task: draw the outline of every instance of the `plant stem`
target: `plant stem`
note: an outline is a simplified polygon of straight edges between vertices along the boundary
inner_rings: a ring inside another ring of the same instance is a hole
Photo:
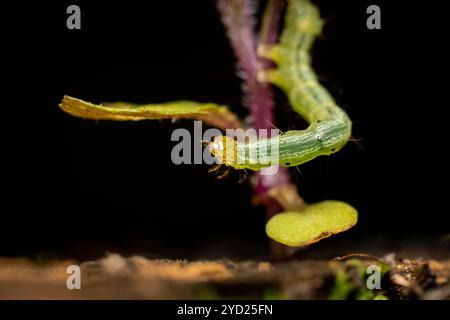
[[[251,126],[256,129],[266,129],[269,124],[273,122],[273,94],[269,84],[261,84],[257,79],[257,72],[261,69],[263,62],[257,55],[256,49],[257,45],[255,33],[254,34],[255,19],[253,13],[255,7],[253,1],[249,0],[219,0],[217,4],[230,41],[238,62],[239,75],[243,78],[244,104],[249,110],[251,118]]]
[[[269,0],[266,6],[263,17],[260,36],[258,45],[266,47],[276,44],[278,40],[278,37],[281,14],[285,5],[285,0]],[[265,103],[250,109],[254,122],[254,127],[269,129],[275,125],[274,103],[273,96],[273,91],[270,83],[262,83],[257,81],[262,90],[266,94],[260,98],[265,99]],[[290,176],[287,168],[280,167],[276,176],[266,176],[261,174],[261,172],[257,172],[256,176],[255,191],[256,195],[265,195],[267,191],[274,187],[290,183]],[[275,66],[270,60],[258,57],[259,63],[259,68],[256,72],[270,69]],[[277,212],[270,214],[268,211],[268,219]],[[259,109],[265,109],[265,112],[259,112]]]
[[[257,73],[262,70],[266,70],[273,67],[273,63],[266,59],[258,57],[257,52],[257,45],[269,46],[276,43],[278,39],[278,31],[281,14],[285,4],[283,0],[269,0],[266,7],[263,18],[259,44],[257,42],[254,30],[255,22],[254,12],[255,3],[251,0],[218,0],[217,5],[220,13],[233,49],[237,59],[241,77],[243,78],[244,104],[249,110],[251,120],[250,126],[257,130],[262,129],[270,130],[274,128],[275,122],[273,92],[270,83],[260,83],[257,78]],[[285,184],[290,183],[290,178],[287,168],[281,167],[276,176],[265,176],[257,171],[254,190],[257,196],[262,196],[266,195],[267,191],[274,187]]]
[[[271,84],[259,82],[257,78],[258,72],[272,68],[274,63],[257,55],[257,45],[269,46],[277,43],[281,14],[285,5],[285,0],[269,0],[264,11],[259,42],[254,32],[255,22],[254,12],[255,4],[252,0],[218,0],[217,6],[238,62],[239,74],[243,79],[244,103],[250,114],[250,124],[258,133],[259,129],[273,129],[275,125],[274,102],[274,95]],[[273,188],[291,183],[289,172],[286,167],[280,167],[277,175],[262,175],[259,170],[256,174],[253,186],[255,195],[265,207],[267,220],[284,209],[281,204],[266,194]],[[285,257],[285,247],[272,241],[271,246],[271,252],[277,258]]]

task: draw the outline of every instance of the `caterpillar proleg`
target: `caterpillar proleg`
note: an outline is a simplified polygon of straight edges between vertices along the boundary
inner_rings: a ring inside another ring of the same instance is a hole
[[[259,170],[273,164],[277,164],[288,167],[302,164],[322,155],[329,155],[340,150],[347,142],[351,135],[351,121],[344,110],[337,106],[332,96],[320,83],[311,65],[310,49],[316,37],[322,31],[322,22],[318,8],[308,0],[288,0],[284,27],[279,43],[271,48],[259,48],[259,54],[274,61],[277,66],[267,74],[268,80],[283,90],[294,110],[298,113],[310,124],[306,130],[293,130],[274,137],[252,141],[236,141],[230,137],[222,136],[215,137],[209,146],[210,153],[217,158],[219,163],[239,169]],[[270,145],[278,145],[277,153],[266,148]]]

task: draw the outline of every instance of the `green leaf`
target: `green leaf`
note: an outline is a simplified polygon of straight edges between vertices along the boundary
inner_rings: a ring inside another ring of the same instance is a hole
[[[266,232],[268,236],[274,240],[287,246],[295,247],[299,247],[311,244],[319,241],[334,234],[342,232],[354,226],[357,222],[358,215],[356,209],[344,202],[328,200],[319,203],[307,205],[303,211],[299,212],[286,212],[275,215],[268,222],[266,226]]]
[[[103,120],[126,121],[152,120],[159,119],[192,119],[204,121],[211,125],[222,129],[233,128],[242,128],[242,124],[236,115],[230,111],[227,107],[218,105],[213,103],[201,103],[189,101],[180,101],[165,103],[140,105],[121,102],[97,105],[75,98],[65,95],[59,107],[66,112],[74,116],[88,119]]]

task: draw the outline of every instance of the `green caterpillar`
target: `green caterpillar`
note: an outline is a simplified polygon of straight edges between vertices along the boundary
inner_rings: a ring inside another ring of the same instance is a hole
[[[232,138],[225,136],[217,136],[209,145],[209,150],[219,163],[239,169],[259,170],[273,164],[277,164],[288,167],[302,164],[322,155],[329,155],[338,151],[346,144],[351,135],[351,121],[343,109],[337,106],[333,98],[327,90],[320,84],[311,64],[310,50],[315,39],[322,29],[322,22],[318,8],[307,0],[288,0],[284,28],[278,45],[270,48],[258,48],[259,55],[269,58],[277,64],[276,68],[263,76],[282,89],[286,94],[292,107],[310,124],[307,129],[289,131],[278,136],[254,141],[236,141]],[[267,146],[278,144],[278,152],[271,152]]]

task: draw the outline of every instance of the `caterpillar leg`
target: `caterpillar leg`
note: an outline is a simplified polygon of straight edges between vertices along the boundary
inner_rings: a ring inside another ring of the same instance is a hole
[[[257,75],[256,74],[258,82],[261,83],[266,84],[271,83],[271,82],[268,70],[258,70]]]
[[[212,165],[210,169],[207,171],[210,173],[215,173],[219,171],[221,167],[221,165],[217,164],[213,165]]]
[[[277,69],[270,69],[268,70],[259,70],[257,73],[257,78],[258,82],[263,83],[271,83],[281,87],[285,85],[285,82],[283,76],[279,70]]]
[[[238,183],[242,183],[247,180],[247,173],[244,168],[244,170],[238,170],[238,172],[239,178]]]
[[[257,48],[257,55],[260,57],[268,59],[276,63],[277,63],[281,62],[282,58],[282,49],[279,45],[275,45],[259,44]]]
[[[281,53],[280,49],[282,48],[277,45],[273,45],[261,44],[257,47],[257,55],[260,57],[265,58],[272,61],[276,63],[278,63],[282,60]],[[273,83],[271,75],[270,74],[276,69],[271,69],[273,70],[258,70],[257,74],[257,78],[258,82],[263,83]]]

